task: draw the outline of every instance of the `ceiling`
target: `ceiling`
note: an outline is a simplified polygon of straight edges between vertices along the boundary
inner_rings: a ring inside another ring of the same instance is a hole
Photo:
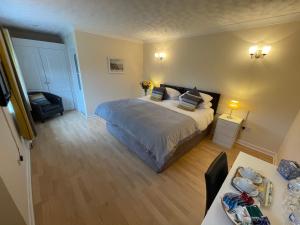
[[[62,34],[76,29],[92,33],[137,40],[150,41],[175,38],[187,36],[192,36],[225,31],[230,30],[235,30],[300,20],[300,0],[1,0],[0,9],[0,22],[3,24],[36,30]]]

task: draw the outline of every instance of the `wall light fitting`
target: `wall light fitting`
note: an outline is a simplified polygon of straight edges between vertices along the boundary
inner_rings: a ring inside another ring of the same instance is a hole
[[[251,46],[249,49],[249,53],[251,57],[251,59],[253,58],[257,59],[262,58],[264,58],[264,56],[268,55],[271,49],[271,46],[267,45],[266,45],[261,48],[259,48],[256,44],[255,46]]]
[[[163,52],[156,52],[155,54],[155,58],[157,58],[162,61],[162,60],[166,58],[166,54]]]

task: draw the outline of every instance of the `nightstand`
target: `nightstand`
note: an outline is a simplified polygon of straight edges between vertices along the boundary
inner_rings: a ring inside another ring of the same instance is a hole
[[[240,130],[243,119],[233,116],[231,117],[233,118],[228,118],[229,114],[222,114],[218,119],[213,138],[213,142],[222,146],[231,149],[236,140]]]

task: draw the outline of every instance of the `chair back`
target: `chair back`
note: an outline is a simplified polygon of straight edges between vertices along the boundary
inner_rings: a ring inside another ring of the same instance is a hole
[[[206,188],[206,209],[205,214],[206,214],[211,205],[215,198],[225,179],[228,174],[228,167],[227,156],[225,152],[221,152],[215,159],[211,164],[205,174]]]

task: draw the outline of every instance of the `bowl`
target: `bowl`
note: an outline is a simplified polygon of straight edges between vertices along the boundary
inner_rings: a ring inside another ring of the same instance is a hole
[[[252,168],[248,167],[242,167],[238,170],[240,174],[243,178],[247,178],[250,179],[254,183],[258,184],[262,183],[263,180],[261,176],[255,171]]]
[[[293,193],[300,194],[300,177],[299,177],[296,179],[290,180],[288,183],[288,190]]]
[[[257,186],[253,184],[252,180],[248,179],[249,178],[239,177],[235,177],[233,180],[233,184],[242,192],[246,192],[249,196],[254,197],[256,197],[259,193],[258,188]]]

